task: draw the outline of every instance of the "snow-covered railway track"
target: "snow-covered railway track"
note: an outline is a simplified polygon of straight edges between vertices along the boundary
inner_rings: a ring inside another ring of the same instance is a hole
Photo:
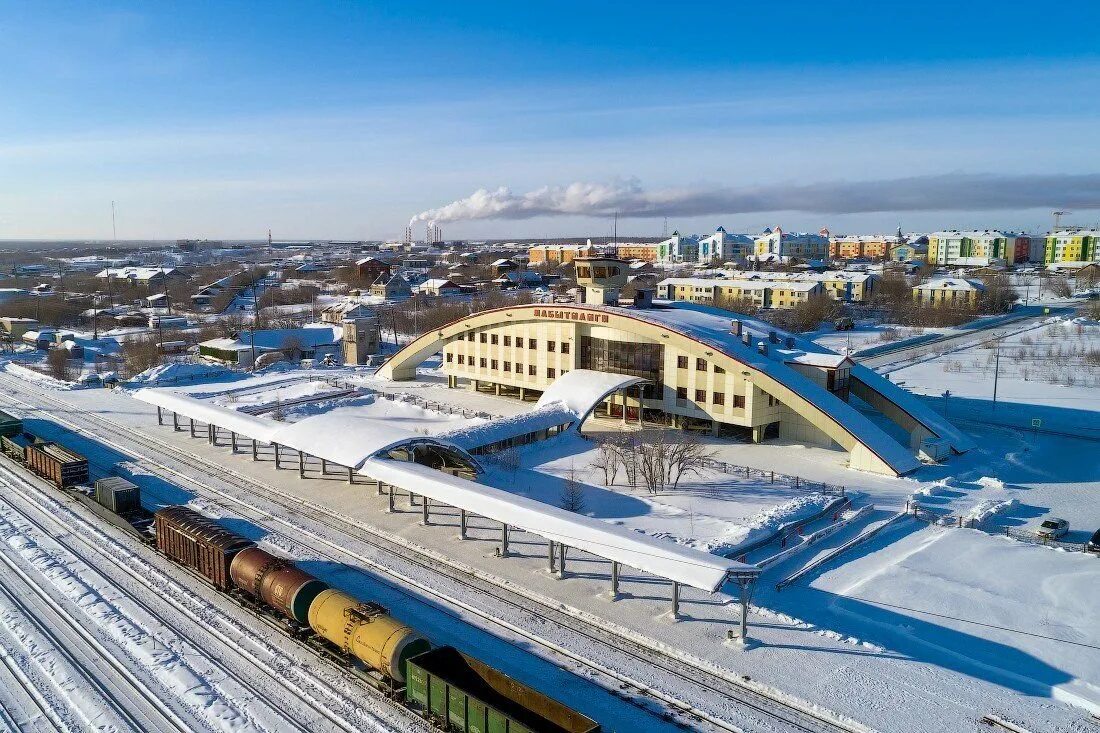
[[[554,607],[544,599],[495,582],[464,567],[284,492],[137,430],[98,415],[79,413],[93,430],[76,423],[67,416],[50,413],[53,419],[146,463],[146,468],[202,495],[204,499],[272,531],[275,524],[287,529],[276,532],[295,544],[306,546],[329,559],[371,567],[399,581],[387,583],[404,593],[403,584],[473,614],[514,637],[540,645],[553,658],[565,658],[571,664],[663,704],[687,717],[723,730],[808,731],[815,733],[866,731],[866,726],[819,710],[741,680],[720,669],[701,664],[588,619]],[[23,405],[39,410],[43,401],[71,409],[64,401],[19,386],[19,392],[35,401]],[[443,581],[443,587],[422,582],[413,577],[423,570]],[[354,539],[363,549],[330,538],[334,531],[337,537]],[[663,680],[676,680],[675,689],[668,692]],[[532,616],[538,621],[539,634],[530,631]],[[478,599],[477,605],[456,600],[460,597]],[[135,444],[148,453],[135,452]]]
[[[248,711],[217,710],[219,717],[234,721],[233,729],[296,731],[303,733],[326,730],[354,732],[369,729],[390,730],[389,721],[380,720],[361,707],[362,687],[349,677],[338,674],[327,680],[306,672],[303,661],[226,617],[223,609],[195,595],[154,563],[168,563],[150,550],[148,558],[75,513],[54,498],[50,487],[34,485],[39,479],[25,477],[0,462],[0,480],[17,486],[17,497],[28,498],[28,492],[38,492],[38,506],[13,506],[12,497],[0,498],[0,510],[12,510],[31,526],[51,535],[83,562],[95,566],[107,582],[116,584],[139,609],[153,617],[172,637],[172,647],[192,650],[178,652],[178,656],[199,657],[215,672],[218,688],[210,693],[227,692],[226,700],[264,701],[266,709],[263,719],[250,719]],[[398,715],[402,728],[420,723],[410,715]],[[174,610],[167,614],[159,609],[166,604]],[[56,525],[58,531],[51,532],[46,523]]]
[[[84,623],[38,585],[5,548],[0,554],[0,571],[4,576],[4,583],[0,584],[0,594],[34,629],[35,634],[50,644],[50,653],[79,675],[79,683],[87,686],[77,693],[85,696],[89,692],[97,697],[102,709],[102,719],[96,719],[83,710],[87,725],[97,727],[108,725],[138,733],[149,730],[189,732],[194,730],[169,707],[163,703],[154,691],[125,665],[85,628]],[[78,730],[55,718],[63,730]],[[75,684],[78,680],[70,679],[69,684]]]

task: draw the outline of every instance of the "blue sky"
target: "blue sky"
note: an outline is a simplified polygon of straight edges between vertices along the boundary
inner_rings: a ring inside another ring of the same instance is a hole
[[[477,189],[506,187],[518,195],[548,186],[635,180],[647,190],[779,187],[962,174],[1006,176],[1100,174],[1100,53],[1086,30],[1100,26],[1100,4],[1081,2],[1039,4],[993,3],[550,3],[20,3],[0,1],[0,238],[109,237],[111,199],[118,201],[120,237],[263,237],[270,226],[276,237],[396,237],[411,216],[468,196]],[[755,231],[767,225],[840,231],[985,226],[1035,228],[1048,225],[1048,212],[1066,192],[1035,192],[1033,205],[974,210],[788,211],[725,210],[700,216],[672,208],[669,227]],[[572,211],[519,218],[444,222],[448,238],[605,234],[609,220]],[[621,234],[660,234],[662,218],[625,217]],[[1091,223],[1100,212],[1078,207],[1070,218]]]

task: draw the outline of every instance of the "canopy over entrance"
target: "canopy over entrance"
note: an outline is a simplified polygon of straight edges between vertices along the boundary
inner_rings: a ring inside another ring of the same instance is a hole
[[[542,407],[557,402],[564,404],[568,409],[577,416],[577,429],[600,403],[613,393],[648,381],[639,377],[614,373],[582,369],[576,369],[558,377],[542,395],[535,406]]]

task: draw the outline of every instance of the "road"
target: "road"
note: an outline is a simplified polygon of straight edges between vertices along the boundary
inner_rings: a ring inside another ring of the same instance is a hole
[[[1025,316],[1008,322],[1002,321],[987,327],[947,337],[865,357],[853,356],[854,361],[883,373],[888,373],[893,370],[884,367],[902,368],[926,357],[936,356],[946,352],[1017,333],[1033,328],[1052,316],[1076,313],[1075,308],[1051,308],[1049,314],[1040,314]]]

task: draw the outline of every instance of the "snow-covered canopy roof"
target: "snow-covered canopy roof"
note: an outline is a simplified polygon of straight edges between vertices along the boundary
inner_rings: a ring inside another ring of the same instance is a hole
[[[582,369],[575,369],[557,378],[543,393],[536,404],[539,409],[559,402],[579,418],[584,417],[611,393],[646,381],[641,378],[627,375]]]
[[[360,473],[396,486],[414,491],[435,501],[462,508],[493,520],[526,530],[543,537],[686,585],[710,592],[718,590],[731,572],[756,573],[755,567],[642,534],[626,528],[565,510],[558,507],[440,472],[418,464],[372,457],[360,468]]]
[[[458,446],[441,439],[432,438],[397,427],[393,423],[346,410],[307,417],[294,423],[284,423],[249,415],[235,410],[162,389],[142,389],[134,393],[135,399],[238,434],[265,443],[275,443],[339,465],[358,468],[370,457],[404,446],[430,445],[454,451],[472,466],[478,466],[477,461]]]

